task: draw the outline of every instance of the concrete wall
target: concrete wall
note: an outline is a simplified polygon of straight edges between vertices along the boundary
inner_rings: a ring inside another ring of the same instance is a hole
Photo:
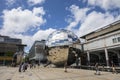
[[[103,36],[101,36],[95,39],[88,41],[84,44],[83,43],[84,49],[85,51],[90,50],[96,50],[101,49],[105,47],[110,48],[110,47],[119,46],[120,45],[120,41],[119,42],[118,37],[120,39],[120,30],[118,31],[107,34]]]
[[[120,28],[120,21],[118,21],[119,23],[117,23],[117,22],[104,27],[99,29],[96,31],[95,31],[92,33],[88,35],[86,35],[86,40],[98,37],[99,36],[103,35],[116,30],[119,30]]]

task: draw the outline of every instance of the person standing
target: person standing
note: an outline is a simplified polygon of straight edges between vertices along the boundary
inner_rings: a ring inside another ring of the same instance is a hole
[[[115,68],[115,64],[113,62],[112,65],[112,71],[113,75],[115,72],[117,75],[117,72]]]
[[[23,72],[25,72],[27,70],[28,64],[27,62],[24,62],[23,67]]]
[[[100,75],[99,66],[99,64],[97,63],[95,65],[96,73],[94,74],[99,75]]]
[[[67,60],[64,65],[64,70],[65,68],[64,72],[67,72]]]
[[[81,65],[80,57],[79,56],[76,60],[76,66],[78,69]]]
[[[23,65],[23,61],[19,66],[19,72],[21,72]]]

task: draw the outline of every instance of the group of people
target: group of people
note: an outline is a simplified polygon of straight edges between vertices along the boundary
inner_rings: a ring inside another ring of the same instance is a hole
[[[30,65],[30,69],[37,67],[36,66],[36,64],[35,63],[31,63]],[[39,67],[39,62],[38,65]]]
[[[99,64],[100,63],[96,63],[95,65],[95,69],[96,71],[95,75],[100,75]],[[115,65],[112,61],[111,64],[111,70],[113,74],[116,73],[117,75],[117,72],[115,68]],[[104,69],[104,66],[103,67]]]
[[[28,67],[28,63],[26,62],[22,62],[19,66],[19,72],[25,72],[26,71]],[[95,75],[100,75],[101,74],[99,68],[100,70],[99,65],[99,63],[97,63],[95,64],[95,68],[96,72]],[[115,65],[112,61],[111,64],[111,70],[113,74],[116,73],[117,75],[117,72],[115,68]],[[33,68],[37,67],[36,66],[33,62],[31,65],[30,63],[30,69]],[[77,67],[80,61],[79,57],[77,61],[76,62]],[[67,72],[67,66],[66,68],[67,64],[66,62],[65,67],[65,72]],[[40,64],[37,65],[40,66]],[[103,66],[103,68],[104,68],[104,67]]]
[[[25,72],[26,71],[28,67],[28,63],[24,62],[22,62],[19,66],[19,72]]]
[[[29,67],[31,69],[36,68],[36,64],[34,63],[30,63],[30,64],[27,62],[22,62],[19,66],[19,72],[25,72],[28,68]],[[38,64],[38,68],[40,65],[41,64]]]

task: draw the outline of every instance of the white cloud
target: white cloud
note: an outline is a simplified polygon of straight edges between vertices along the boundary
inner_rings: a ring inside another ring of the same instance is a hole
[[[87,13],[87,12],[89,9],[86,10],[86,8],[81,9],[77,6],[73,5],[75,6],[71,8],[70,6],[71,11],[72,19],[75,19],[71,21],[67,27],[69,29],[70,29],[75,32],[78,36],[82,36],[95,30],[105,26],[115,21],[120,20],[120,15],[117,15],[115,16],[107,11],[104,13],[93,11],[88,14]],[[81,26],[77,29],[75,29],[76,26]],[[117,13],[116,11],[115,13]]]
[[[22,43],[27,45],[26,49],[25,50],[27,53],[33,44],[35,40],[39,40],[39,41],[43,39],[45,39],[46,40],[50,33],[51,33],[57,29],[55,29],[50,28],[45,30],[40,30],[35,33],[33,34],[35,35],[30,35],[16,34],[12,33],[8,34],[5,35],[9,36],[13,38],[17,38],[22,39]],[[4,35],[1,33],[0,33],[0,34]]]
[[[78,25],[78,23],[82,22],[86,16],[86,12],[90,9],[86,8],[80,9],[78,6],[74,5],[70,6],[70,9],[69,9],[72,14],[72,17],[70,18],[66,21],[71,23],[70,24],[70,25],[67,26],[67,30],[68,28],[69,30],[73,28]],[[70,19],[72,18],[72,20]],[[71,21],[73,20],[73,22]]]
[[[45,11],[44,11],[43,7],[38,7],[40,8],[34,8],[33,10],[33,14],[38,16],[45,15]]]
[[[26,48],[29,49],[35,40],[39,40],[44,39],[49,35],[49,33],[53,31],[55,29],[40,30],[37,32],[32,35],[25,35],[22,33],[26,33],[28,31],[37,30],[38,28],[40,29],[40,26],[44,24],[45,24],[46,20],[42,17],[45,15],[45,11],[44,11],[43,7],[32,8],[34,9],[31,11],[27,9],[24,9],[24,10],[20,7],[18,8],[15,9],[15,8],[11,10],[4,10],[3,13],[2,17],[4,21],[1,29],[0,30],[0,34],[2,35],[6,35],[11,37],[18,38],[22,39],[23,44],[27,44],[28,47]]]
[[[81,25],[79,29],[78,34],[79,36],[84,35],[91,32],[103,27],[115,21],[120,19],[120,16],[115,17],[112,15],[108,13],[102,14],[104,13],[97,12],[93,11],[95,12],[92,12],[89,14]]]
[[[29,0],[27,1],[29,5],[32,5],[41,4],[46,1],[44,0]]]
[[[54,31],[56,30],[54,29],[50,28],[45,30],[40,30],[35,33],[33,33],[35,34],[31,36],[27,35],[17,34],[11,34],[13,33],[9,34],[8,35],[13,37],[22,39],[22,43],[25,44],[27,44],[26,52],[27,50],[27,53],[33,44],[35,40],[39,40],[39,41],[43,39],[45,39],[46,40],[49,34],[53,32]]]
[[[3,25],[3,29],[1,31],[2,33],[6,33],[8,34],[12,32],[13,33],[23,33],[27,31],[32,28],[36,28],[40,26],[46,22],[46,21],[43,17],[45,13],[44,9],[41,7],[35,8],[34,7],[32,11],[28,10],[29,9],[22,10],[22,8],[20,7],[16,9],[15,8],[11,10],[4,10],[3,13],[4,14],[3,17],[4,21]]]
[[[13,5],[16,1],[17,0],[6,0],[6,5],[9,6]]]
[[[50,33],[53,33],[51,32],[55,31],[55,29],[50,28],[46,30],[40,30],[33,35],[33,39],[36,40],[40,40],[45,39],[46,40]]]
[[[88,0],[88,4],[94,6],[98,6],[106,10],[110,9],[119,8],[120,8],[120,0]]]
[[[33,6],[39,4],[41,4],[45,2],[45,0],[26,0],[29,5]],[[8,6],[10,6],[16,3],[18,1],[16,0],[4,0],[7,2],[5,4]]]

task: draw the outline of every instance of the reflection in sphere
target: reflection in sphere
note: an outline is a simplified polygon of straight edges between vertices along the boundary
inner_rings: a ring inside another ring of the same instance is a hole
[[[64,66],[65,62],[66,63],[69,65],[73,64],[75,61],[77,56],[75,56],[80,54],[80,53],[78,49],[76,49],[76,45],[80,43],[80,41],[76,35],[72,32],[64,29],[59,30],[55,31],[49,35],[47,39],[46,44],[48,47],[48,53],[47,58],[49,61],[57,66]]]
[[[49,47],[59,46],[68,45],[75,43],[78,43],[79,41],[78,37],[72,32],[64,29],[60,29],[62,30],[55,31],[49,35],[47,41],[46,40],[46,45]]]

